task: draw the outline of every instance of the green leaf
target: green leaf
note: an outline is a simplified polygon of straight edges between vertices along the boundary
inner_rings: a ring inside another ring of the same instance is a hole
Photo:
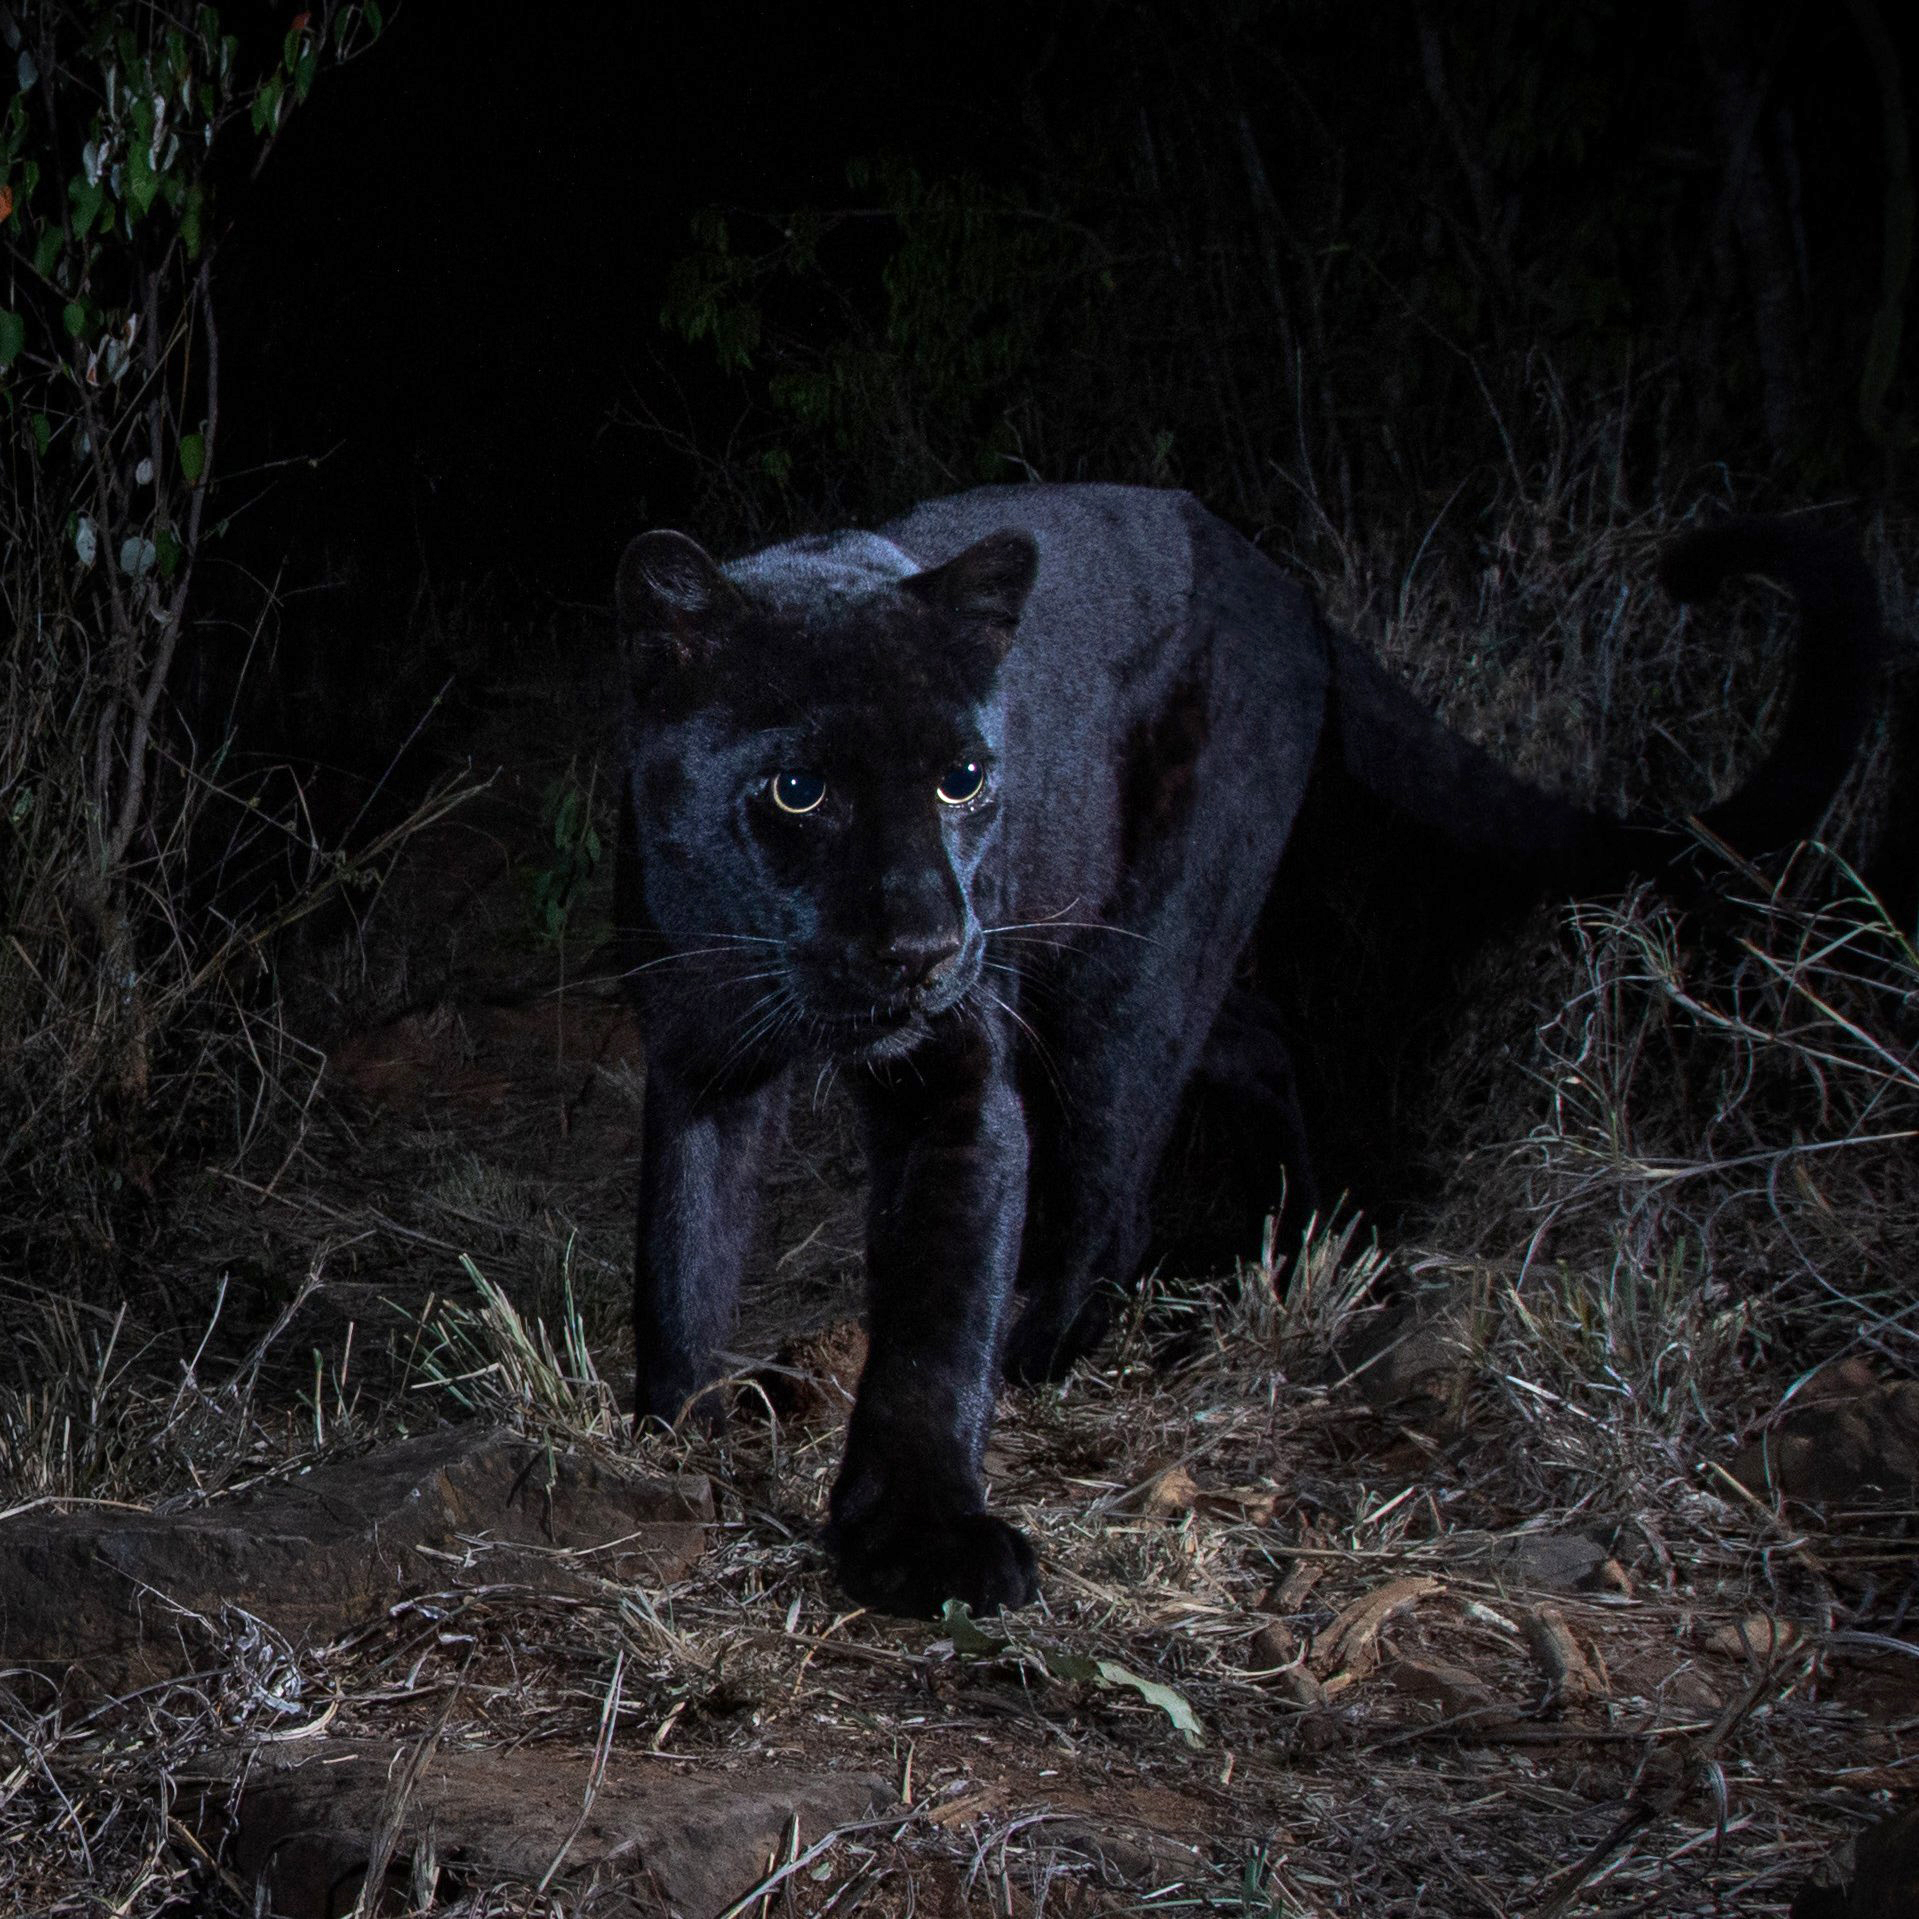
[[[366,0],[363,12],[374,37],[379,37],[384,31],[383,9],[373,0]]]
[[[87,327],[87,309],[84,302],[69,302],[62,310],[62,324],[69,338],[78,339]]]
[[[158,555],[157,568],[162,579],[170,581],[175,577],[184,555],[183,544],[171,530],[161,530],[156,541]]]
[[[24,317],[8,309],[0,308],[0,369],[9,368],[24,348],[26,333]]]
[[[1057,1681],[1100,1684],[1102,1677],[1097,1660],[1086,1656],[1048,1650],[1041,1655],[1047,1674]]]
[[[36,453],[43,458],[49,449],[51,438],[51,426],[45,413],[35,413],[31,418],[31,428],[35,443]]]
[[[198,486],[204,474],[206,463],[206,448],[204,435],[198,431],[183,436],[179,444],[178,457],[182,474],[189,486]]]
[[[125,173],[128,200],[137,216],[144,217],[149,211],[158,191],[159,183],[150,166],[147,146],[144,141],[136,140],[129,151]]]
[[[1188,1746],[1197,1748],[1203,1744],[1203,1731],[1188,1701],[1175,1688],[1147,1679],[1116,1661],[1101,1658],[1097,1663],[1099,1678],[1108,1684],[1128,1687],[1138,1692],[1143,1699],[1165,1712]]]
[[[992,1656],[1006,1651],[1008,1642],[995,1639],[981,1630],[972,1619],[969,1606],[963,1601],[949,1598],[943,1605],[940,1620],[952,1639],[956,1653],[969,1656]]]
[[[69,181],[68,193],[73,209],[73,228],[76,234],[85,234],[93,225],[106,195],[106,189],[100,181],[88,181],[82,174]]]
[[[33,270],[43,280],[51,277],[66,238],[64,230],[58,225],[48,224],[42,231],[34,249]]]
[[[250,123],[254,134],[262,134],[277,130],[284,87],[284,77],[276,72],[261,85],[254,98],[250,116]]]

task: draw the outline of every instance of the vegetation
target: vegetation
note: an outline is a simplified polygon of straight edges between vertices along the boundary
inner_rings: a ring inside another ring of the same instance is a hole
[[[327,0],[276,33],[230,31],[217,9],[132,0],[32,0],[2,17],[14,89],[0,124],[0,744],[0,1049],[7,1066],[0,1136],[0,1244],[53,1256],[53,1273],[113,1267],[133,1208],[150,1198],[183,1137],[198,1140],[220,1106],[232,1154],[303,1102],[315,1066],[260,1010],[271,928],[259,917],[259,868],[277,857],[337,884],[355,875],[308,843],[297,807],[270,807],[234,763],[231,731],[195,738],[173,699],[184,669],[219,644],[203,608],[209,553],[221,537],[219,257],[226,191],[261,165],[326,68],[355,54],[380,33],[380,7]],[[255,881],[209,889],[207,873]]]

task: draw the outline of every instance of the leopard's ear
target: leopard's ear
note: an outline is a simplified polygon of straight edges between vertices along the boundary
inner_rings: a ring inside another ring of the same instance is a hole
[[[1020,614],[1035,582],[1039,558],[1037,546],[1031,535],[1016,530],[1003,530],[987,536],[941,565],[902,580],[901,587],[941,610],[984,627],[1001,656],[1011,647]]]
[[[686,535],[658,529],[635,537],[625,549],[616,572],[615,601],[619,627],[629,643],[648,652],[661,647],[676,664],[689,664],[707,656],[722,629],[744,605],[743,596],[704,549]]]

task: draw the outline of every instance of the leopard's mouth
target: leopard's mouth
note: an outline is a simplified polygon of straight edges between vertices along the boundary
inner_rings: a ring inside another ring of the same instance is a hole
[[[818,981],[806,999],[817,1028],[825,1030],[834,1051],[862,1051],[874,1044],[924,1036],[931,1022],[955,1010],[974,994],[981,970],[982,944],[958,956],[952,966],[933,981],[904,990],[870,989],[862,994],[849,979],[830,975]]]
[[[836,1046],[859,1048],[869,1043],[907,1033],[922,1034],[926,1028],[928,1009],[903,998],[893,1002],[875,1002],[859,1010],[821,1016],[821,1023],[835,1039]]]
[[[872,1060],[902,1057],[931,1035],[935,1022],[959,1008],[973,988],[970,980],[953,991],[939,994],[902,995],[870,1002],[860,1008],[836,1013],[816,1012],[816,1024],[830,1053],[845,1058]]]

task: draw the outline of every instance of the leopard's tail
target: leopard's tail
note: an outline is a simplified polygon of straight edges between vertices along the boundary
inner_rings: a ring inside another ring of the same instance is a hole
[[[1661,558],[1660,577],[1667,590],[1684,602],[1704,599],[1731,576],[1757,575],[1776,580],[1794,593],[1800,615],[1794,682],[1783,724],[1769,754],[1734,794],[1701,814],[1701,825],[1742,853],[1759,855],[1813,834],[1844,778],[1872,722],[1887,646],[1875,583],[1852,536],[1793,518],[1739,517],[1689,532],[1670,545]]]
[[[1523,891],[1529,882],[1577,893],[1603,891],[1668,865],[1676,847],[1672,820],[1653,815],[1621,820],[1540,790],[1445,728],[1372,658],[1328,627],[1331,674],[1329,772],[1393,820],[1419,829]],[[1886,644],[1874,583],[1853,540],[1797,519],[1747,517],[1727,521],[1682,535],[1661,557],[1661,580],[1680,600],[1702,599],[1730,576],[1749,573],[1777,579],[1794,593],[1800,612],[1795,680],[1779,735],[1764,761],[1737,791],[1699,816],[1706,829],[1749,857],[1775,850],[1815,831],[1870,725]]]

